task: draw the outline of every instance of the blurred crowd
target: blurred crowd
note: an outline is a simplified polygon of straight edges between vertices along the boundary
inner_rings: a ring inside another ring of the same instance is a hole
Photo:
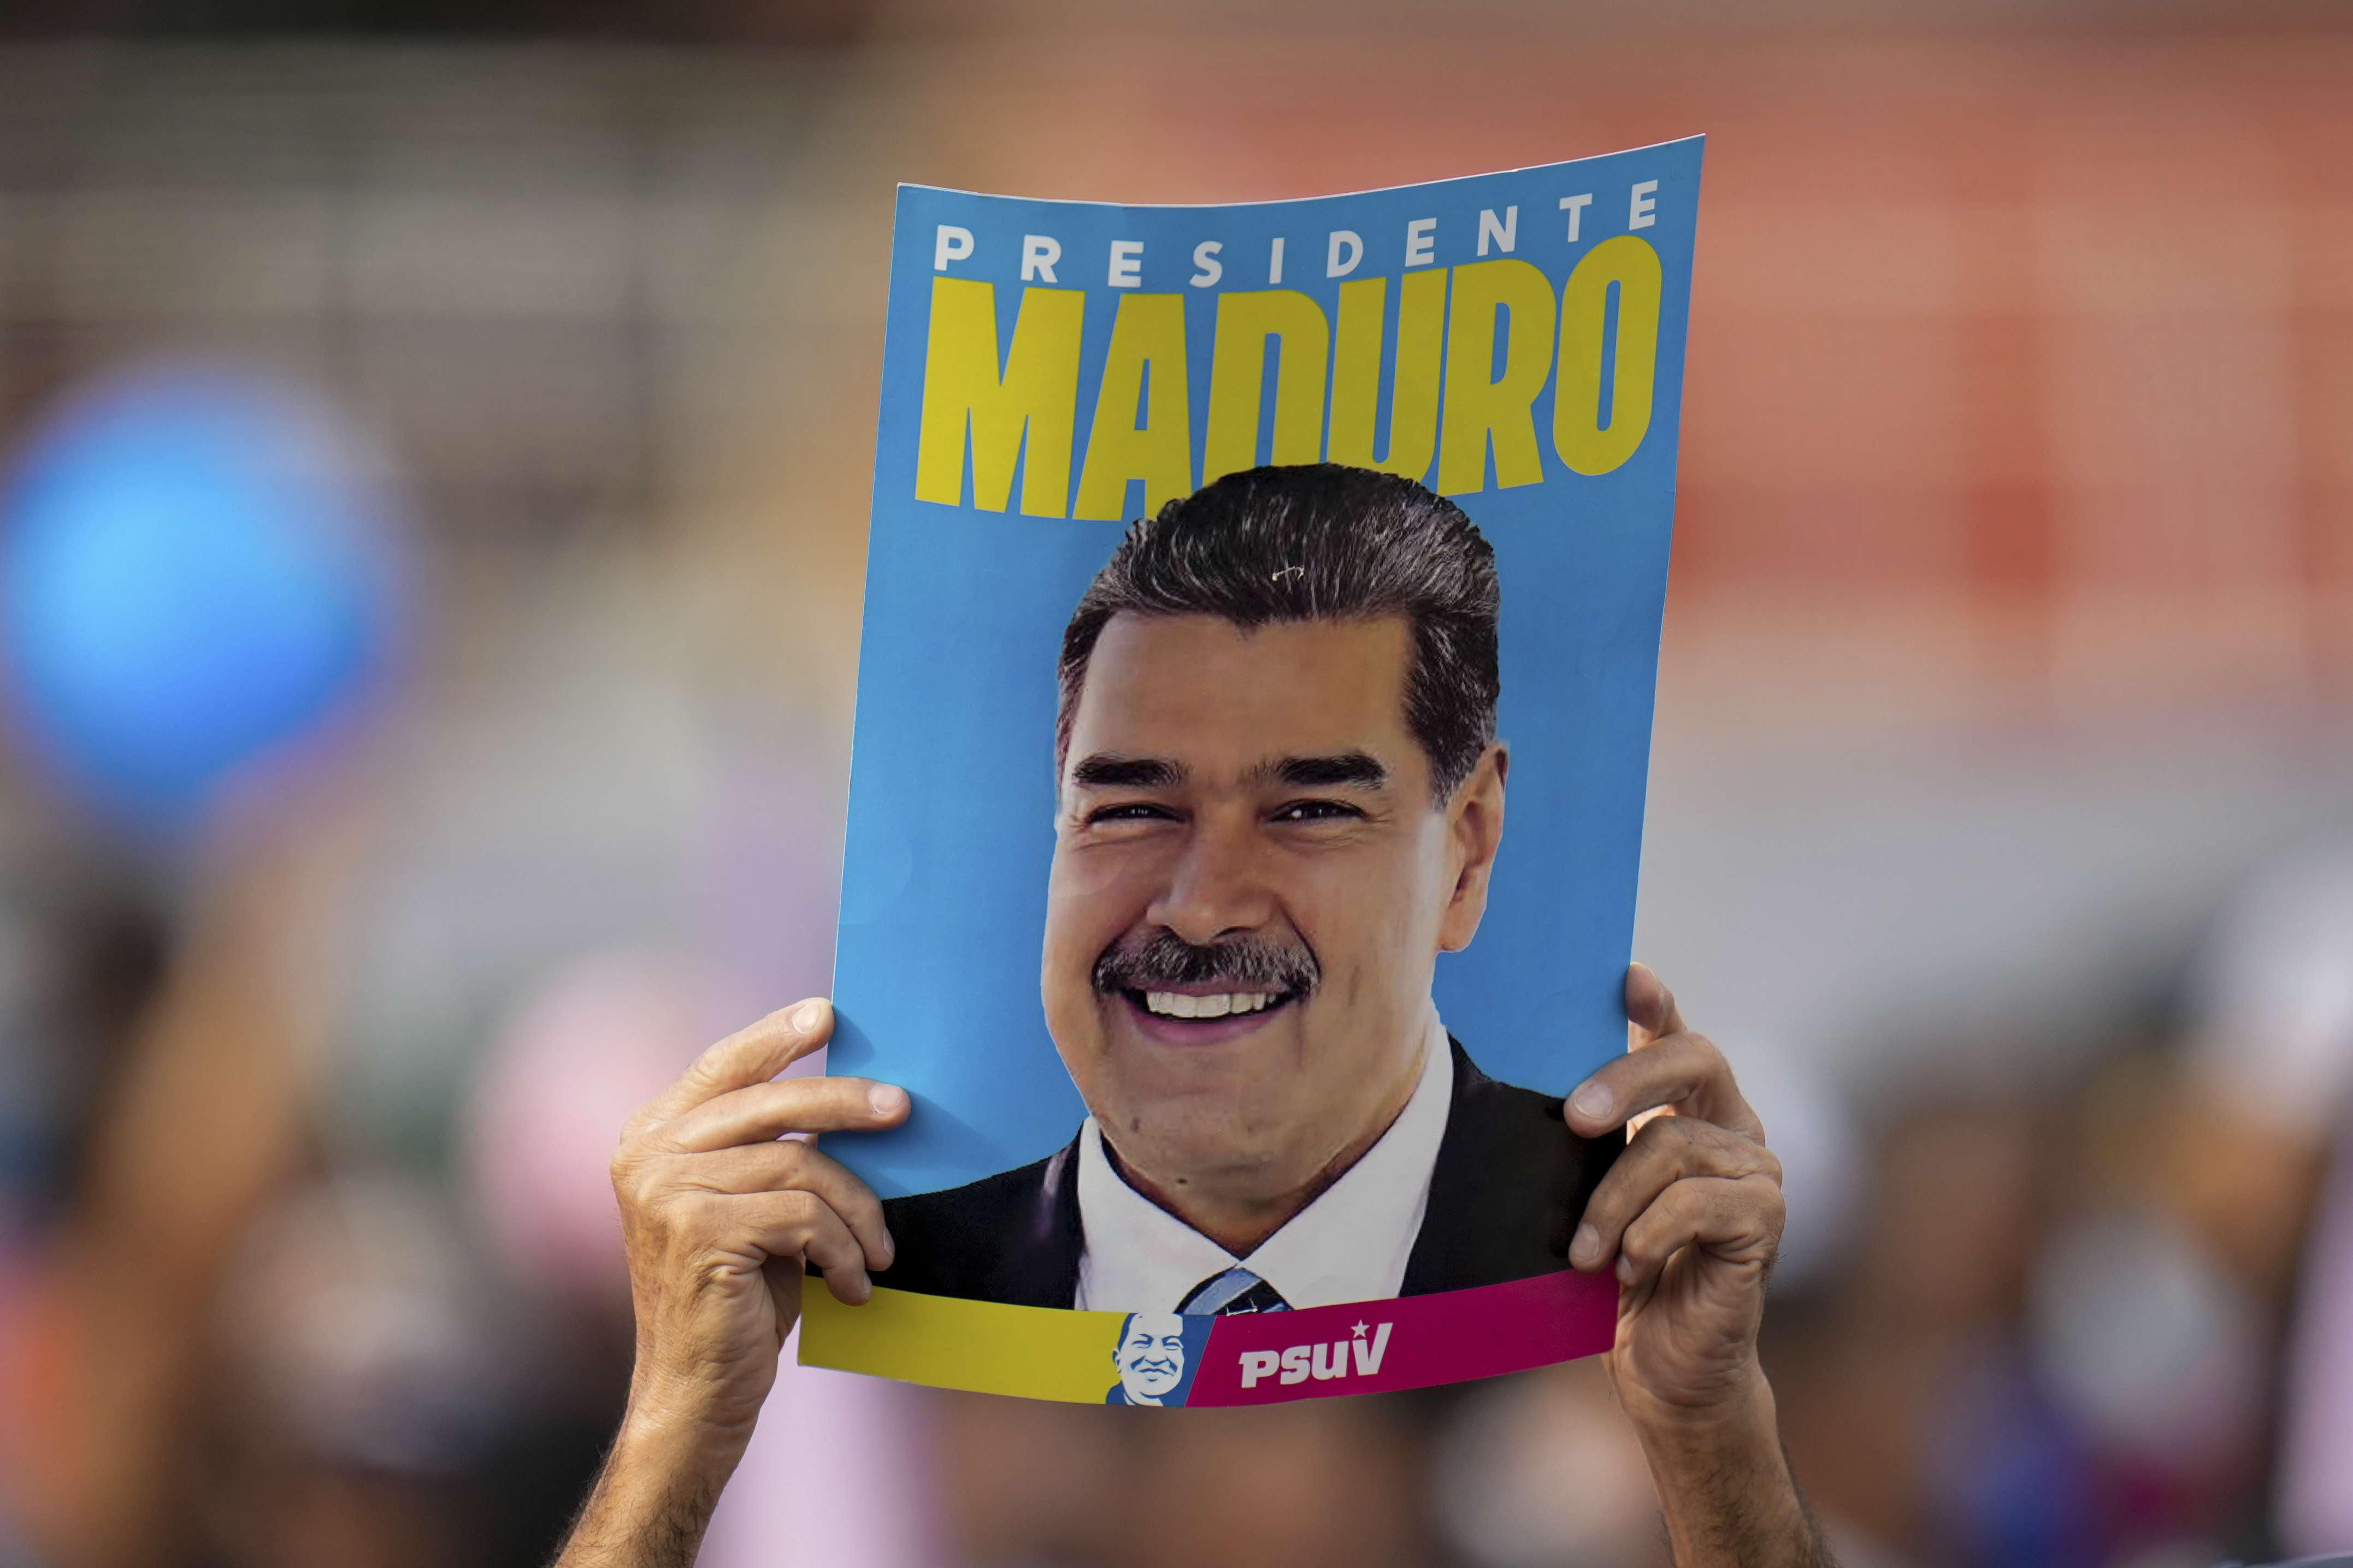
[[[123,9],[98,28],[34,8],[0,47],[0,1568],[521,1567],[545,1560],[593,1472],[625,1391],[631,1332],[605,1163],[625,1115],[728,1028],[828,984],[892,181],[1131,200],[1237,200],[1415,180],[1712,134],[1639,948],[1731,1056],[1787,1167],[1790,1220],[1764,1343],[1796,1469],[1851,1568],[2164,1568],[2353,1547],[2353,34],[2327,8],[1812,5],[1767,24],[1732,5],[744,5],[671,15],[491,7],[464,29],[431,7]],[[807,1556],[879,1568],[1630,1567],[1666,1561],[1647,1476],[1596,1363],[1457,1389],[1166,1418],[932,1392],[790,1366],[703,1554],[713,1568]]]

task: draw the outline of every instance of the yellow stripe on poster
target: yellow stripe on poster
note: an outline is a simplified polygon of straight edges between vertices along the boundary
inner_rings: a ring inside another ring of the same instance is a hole
[[[1124,1313],[1028,1308],[877,1289],[864,1307],[844,1306],[813,1275],[804,1285],[800,1363],[891,1377],[942,1387],[1098,1405],[1119,1379],[1113,1358]]]

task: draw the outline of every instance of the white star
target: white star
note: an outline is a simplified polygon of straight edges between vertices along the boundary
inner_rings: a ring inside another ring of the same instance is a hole
[[[1366,1334],[1368,1326],[1366,1322],[1360,1321],[1354,1325],[1354,1336],[1360,1339]]]

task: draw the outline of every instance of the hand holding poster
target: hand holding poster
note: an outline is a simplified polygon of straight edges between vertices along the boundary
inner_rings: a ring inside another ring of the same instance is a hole
[[[904,1085],[915,1110],[894,1131],[828,1137],[827,1149],[881,1194],[897,1255],[863,1308],[806,1292],[803,1361],[955,1386],[1101,1403],[1227,1405],[1404,1387],[1510,1371],[1608,1347],[1616,1283],[1565,1268],[1570,1233],[1620,1141],[1572,1134],[1557,1098],[1625,1044],[1622,1007],[1675,474],[1676,432],[1701,147],[1697,139],[1569,163],[1314,201],[1151,209],[902,189],[893,256],[831,1066]]]

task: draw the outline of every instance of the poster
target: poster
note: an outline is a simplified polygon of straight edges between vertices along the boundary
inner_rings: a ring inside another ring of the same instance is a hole
[[[881,1195],[898,1254],[862,1308],[806,1290],[802,1361],[946,1386],[1092,1403],[1228,1405],[1409,1387],[1514,1371],[1607,1348],[1616,1287],[1561,1261],[1585,1199],[1622,1139],[1585,1143],[1561,1124],[1558,1100],[1626,1041],[1620,998],[1634,911],[1702,151],[1698,138],[1575,162],[1328,198],[1222,206],[1133,207],[901,188],[892,258],[829,1070],[902,1084],[914,1109],[892,1132],[828,1135],[826,1147]]]

